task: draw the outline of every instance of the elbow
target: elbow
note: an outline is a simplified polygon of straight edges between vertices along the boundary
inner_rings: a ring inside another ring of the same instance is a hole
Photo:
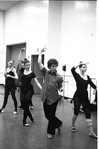
[[[41,64],[39,60],[38,59],[38,62],[39,68]]]
[[[71,73],[74,69],[74,68],[73,66],[71,69]]]
[[[73,70],[73,68],[71,68],[71,73]]]
[[[41,62],[40,59],[38,59],[38,63],[40,66]]]
[[[15,78],[16,79],[18,79],[17,75]]]
[[[75,67],[72,67],[71,69],[71,73],[73,73],[75,71]]]

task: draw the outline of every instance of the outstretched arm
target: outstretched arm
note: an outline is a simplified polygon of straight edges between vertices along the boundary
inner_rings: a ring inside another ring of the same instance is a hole
[[[60,78],[58,82],[58,88],[60,89],[58,89],[61,93],[63,90],[63,77],[60,77]]]
[[[36,84],[40,89],[41,91],[42,87],[41,84],[38,82],[37,78],[34,78]]]
[[[92,88],[97,89],[97,87],[92,81],[90,77],[88,76],[89,83]]]

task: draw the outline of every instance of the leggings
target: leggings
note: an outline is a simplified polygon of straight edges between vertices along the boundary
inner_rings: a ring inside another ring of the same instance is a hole
[[[11,95],[14,102],[15,110],[16,112],[17,110],[17,101],[15,95],[15,87],[5,87],[5,91],[4,100],[3,104],[2,109],[6,107],[8,100],[9,93],[11,92]]]
[[[33,94],[32,91],[29,91],[25,94],[21,92],[21,97],[22,107],[24,111],[23,114],[23,124],[27,123],[26,122],[27,116],[31,119],[32,122],[33,120],[33,118],[31,113],[29,109],[30,102]]]
[[[74,115],[78,116],[80,109],[81,104],[82,105],[86,118],[91,118],[90,104],[89,100],[81,100],[77,97],[75,97],[74,100]]]
[[[20,90],[19,92],[20,96],[20,103],[21,105],[20,105],[22,108],[22,102],[21,95],[21,87],[19,88]],[[33,106],[32,99],[32,97],[29,104],[31,106]],[[32,96],[33,96],[33,95],[32,94]]]

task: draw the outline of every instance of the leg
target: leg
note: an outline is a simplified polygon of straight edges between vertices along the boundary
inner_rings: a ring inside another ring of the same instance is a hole
[[[20,106],[17,108],[20,109],[22,108],[22,104],[21,95],[21,87],[19,87],[19,91],[20,99]]]
[[[75,129],[75,123],[78,116],[81,104],[82,103],[78,100],[80,99],[76,97],[74,100],[74,114],[72,118],[72,132],[73,132],[77,131]]]
[[[91,117],[90,104],[89,100],[83,102],[83,107],[85,114],[86,118],[86,122],[89,133],[89,136],[96,138],[97,138],[97,137],[93,130],[92,125],[93,125],[92,122]]]
[[[21,92],[20,96],[21,94],[21,102],[22,106],[21,104],[23,111],[23,125],[25,126],[29,126],[26,122],[27,117],[27,113],[26,110],[28,105],[27,105],[25,97],[25,96],[26,95]]]
[[[29,109],[29,105],[30,105],[33,94],[32,91],[29,91],[26,95],[25,99],[26,97],[27,106],[28,104],[27,109],[27,114],[31,120],[32,121],[34,121],[33,117]]]
[[[58,102],[53,103],[55,104],[49,105],[45,103],[43,105],[45,116],[48,120],[48,122],[47,133],[53,135],[55,134],[55,128],[57,128],[63,123],[55,116],[57,104]]]
[[[30,103],[27,99],[25,102],[25,115],[29,117],[32,122],[34,122],[33,116],[32,115],[29,109],[29,105]],[[27,117],[26,116],[26,118],[27,118]]]
[[[9,88],[5,86],[5,92],[3,105],[1,109],[0,110],[1,113],[2,111],[6,106],[8,101],[9,92],[10,92]]]
[[[49,121],[50,117],[49,119],[50,115],[50,111],[49,110],[50,108],[48,107],[50,106],[45,103],[43,103],[43,108],[45,116],[46,117],[48,121],[47,132],[47,136],[50,140],[52,138],[55,132],[55,127],[53,131],[54,132],[50,132],[49,128],[50,124],[50,119]]]
[[[12,100],[13,98],[15,109],[15,115],[17,111],[17,101],[15,95],[15,87],[12,87],[11,90]]]
[[[30,109],[33,110],[34,106],[32,102],[32,98],[31,96],[30,103]],[[33,96],[33,95],[32,94],[32,96]]]
[[[24,101],[24,107],[23,120],[23,125],[27,124],[26,121],[28,114],[28,113],[27,110],[28,112],[27,108],[29,108],[29,104],[25,99]]]

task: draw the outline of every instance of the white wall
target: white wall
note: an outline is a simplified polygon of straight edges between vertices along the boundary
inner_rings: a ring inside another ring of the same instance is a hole
[[[61,48],[61,63],[67,65],[67,71],[66,73],[70,75],[71,74],[70,69],[73,65],[77,64],[78,62],[82,60],[88,62],[89,62],[88,70],[88,74],[92,75],[90,76],[95,78],[97,70],[95,69],[96,63],[96,1],[75,1],[77,2],[71,1],[63,1],[62,4],[62,23]]]
[[[10,10],[6,11],[5,16],[5,41],[6,45],[19,43],[26,42],[27,44],[27,49],[26,53],[27,57],[37,52],[37,48],[42,47],[47,43],[47,35],[48,17],[48,5],[47,1],[46,3],[42,1],[32,1],[27,2],[21,2],[12,8]]]
[[[60,61],[61,45],[61,26],[62,10],[62,1],[50,1],[49,4],[48,19],[48,31],[47,42],[48,48],[47,46],[48,50],[46,52],[46,62],[51,58],[55,58],[59,61]]]
[[[0,52],[3,52],[4,48],[4,12],[2,11],[0,11]]]
[[[4,74],[3,74],[5,66],[5,62],[4,49],[4,15],[5,15],[3,11],[0,11],[0,83],[3,84],[4,80]]]

